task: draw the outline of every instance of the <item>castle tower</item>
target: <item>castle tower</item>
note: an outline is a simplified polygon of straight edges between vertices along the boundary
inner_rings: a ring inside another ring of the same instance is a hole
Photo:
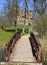
[[[17,0],[13,0],[13,3],[17,3]]]

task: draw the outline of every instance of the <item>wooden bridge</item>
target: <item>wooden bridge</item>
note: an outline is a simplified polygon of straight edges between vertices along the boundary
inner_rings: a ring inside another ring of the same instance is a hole
[[[28,37],[30,36],[24,36],[22,37],[18,40],[16,45],[15,46],[13,50],[13,53],[11,53],[10,60],[8,61],[15,62],[35,62],[35,58],[33,58],[32,51],[30,44],[29,38]]]
[[[34,57],[33,56],[32,49],[30,44],[29,35],[23,36],[21,37],[19,32],[18,32],[16,33],[15,33],[6,45],[7,50],[6,51],[6,61],[13,62],[37,62],[36,58]]]

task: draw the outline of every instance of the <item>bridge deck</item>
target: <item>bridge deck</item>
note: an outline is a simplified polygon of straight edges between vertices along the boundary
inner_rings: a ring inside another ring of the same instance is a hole
[[[20,38],[18,42],[17,40],[17,43],[14,48],[12,54],[11,52],[10,60],[8,61],[13,62],[35,62],[36,61],[32,54],[32,50],[30,45],[29,36],[24,36]]]

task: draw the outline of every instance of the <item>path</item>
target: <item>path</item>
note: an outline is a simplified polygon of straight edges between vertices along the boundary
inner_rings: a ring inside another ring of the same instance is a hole
[[[14,48],[13,51],[13,53],[11,53],[10,60],[10,62],[35,62],[36,61],[32,54],[32,50],[30,45],[29,36],[27,35],[28,36],[24,36],[19,39],[19,41],[17,41],[17,43]]]

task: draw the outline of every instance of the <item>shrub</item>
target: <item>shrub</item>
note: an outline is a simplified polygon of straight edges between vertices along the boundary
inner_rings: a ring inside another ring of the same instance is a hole
[[[34,23],[34,27],[33,27],[39,34],[39,36],[43,37],[45,35],[47,28],[47,15],[45,13],[43,16],[38,18],[38,16],[35,20]]]
[[[26,33],[28,33],[28,29],[26,27],[24,31]]]

